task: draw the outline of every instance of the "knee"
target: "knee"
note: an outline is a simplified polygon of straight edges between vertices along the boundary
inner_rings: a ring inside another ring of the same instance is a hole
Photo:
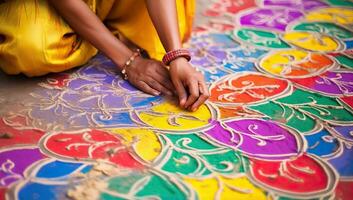
[[[43,35],[38,28],[39,27],[28,26],[28,30],[22,26],[21,29],[15,29],[5,34],[0,34],[0,66],[3,71],[8,74],[18,74],[23,73],[29,76],[35,76],[40,75],[38,68],[40,66],[45,62],[43,39]]]
[[[5,10],[14,15],[0,16],[0,68],[8,74],[17,74],[22,73],[28,76],[39,76],[50,72],[52,55],[58,54],[56,50],[64,45],[60,43],[63,32],[71,29],[67,26],[63,26],[64,22],[47,3],[46,1],[37,1],[32,0],[28,1],[23,1],[23,6],[29,12],[20,12],[19,6],[14,3],[9,2]]]
[[[21,56],[27,59],[37,59],[43,55],[45,46],[45,39],[46,39],[43,33],[44,32],[43,28],[38,25],[34,26],[30,25],[26,27],[28,28],[22,29],[22,33],[16,34],[16,36],[14,36],[14,42],[18,52]]]

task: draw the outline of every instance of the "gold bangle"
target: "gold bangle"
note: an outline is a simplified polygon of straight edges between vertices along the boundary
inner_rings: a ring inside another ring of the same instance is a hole
[[[123,79],[126,80],[128,80],[128,76],[126,71],[127,67],[129,67],[136,58],[141,55],[140,50],[141,49],[137,49],[136,52],[134,52],[132,56],[126,61],[121,72],[122,76],[123,74]]]

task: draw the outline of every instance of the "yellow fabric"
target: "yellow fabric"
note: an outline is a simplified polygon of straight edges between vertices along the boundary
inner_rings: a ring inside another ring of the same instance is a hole
[[[0,67],[5,73],[12,74],[17,74],[22,73],[28,76],[38,76],[53,72],[59,72],[85,64],[89,59],[97,53],[97,50],[87,42],[80,39],[48,3],[44,0],[12,0],[0,4]],[[115,34],[120,33],[140,47],[146,50],[152,58],[161,59],[165,52],[154,27],[148,15],[147,9],[144,0],[130,0],[126,1],[118,0],[87,0],[85,1],[101,20],[105,22],[110,30]],[[195,4],[194,0],[176,0],[181,38],[185,39],[191,33],[191,24],[194,13],[194,8]]]

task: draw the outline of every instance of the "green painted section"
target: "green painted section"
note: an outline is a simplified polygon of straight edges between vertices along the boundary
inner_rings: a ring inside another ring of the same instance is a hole
[[[171,154],[167,162],[163,165],[162,169],[168,172],[173,173],[177,173],[185,175],[190,175],[199,177],[211,174],[211,173],[216,172],[223,174],[237,173],[244,172],[246,168],[247,162],[246,158],[243,157],[240,152],[235,151],[230,148],[221,148],[210,143],[200,137],[196,134],[182,134],[178,135],[172,134],[165,135],[172,144],[172,147],[170,148]],[[230,169],[229,165],[235,166]]]
[[[352,2],[348,0],[326,0],[328,4],[329,3],[330,5],[337,6],[352,7],[353,7],[353,2]]]
[[[353,69],[353,59],[347,56],[342,55],[340,56],[336,56],[335,58],[339,63],[340,64],[345,67],[351,69]]]
[[[129,194],[131,192],[133,197],[138,197],[140,198],[153,196],[162,199],[186,199],[188,195],[184,193],[182,189],[177,187],[177,185],[169,181],[167,177],[145,172],[135,172],[135,173],[124,176],[115,177],[109,180],[109,188],[108,188],[111,192],[120,194],[125,195]],[[115,195],[110,194],[106,193],[101,193],[101,199],[106,200],[126,199],[127,198],[122,198]]]
[[[253,29],[244,28],[235,32],[235,36],[241,40],[243,41],[257,46],[271,48],[277,49],[290,48],[290,45],[289,45],[280,39],[277,34],[266,31],[255,30]]]
[[[328,97],[302,90],[297,89],[289,96],[280,99],[274,100],[264,104],[254,106],[250,106],[250,108],[266,115],[273,120],[281,122],[303,133],[311,132],[315,128],[317,124],[316,120],[331,122],[348,123],[353,123],[353,114],[346,109],[345,107],[341,106],[335,98]]]
[[[353,37],[353,33],[350,31],[333,23],[323,22],[304,22],[306,23],[301,23],[295,26],[293,29],[297,31],[308,31],[315,32],[331,36],[335,38],[342,39],[346,39],[351,38]]]

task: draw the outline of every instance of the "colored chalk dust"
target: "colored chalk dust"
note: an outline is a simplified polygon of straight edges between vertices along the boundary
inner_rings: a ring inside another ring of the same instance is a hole
[[[8,78],[6,84],[0,78],[0,199],[182,199],[351,199],[353,188],[353,51],[353,5],[352,1],[334,0],[221,0],[205,1],[201,0],[202,16],[198,16],[193,35],[186,45],[193,54],[192,64],[200,69],[209,85],[211,96],[207,103],[194,113],[178,108],[176,99],[150,96],[139,91],[119,76],[113,64],[105,57],[99,54],[86,65],[75,70],[25,82]],[[15,96],[6,85],[16,85],[19,95]]]

